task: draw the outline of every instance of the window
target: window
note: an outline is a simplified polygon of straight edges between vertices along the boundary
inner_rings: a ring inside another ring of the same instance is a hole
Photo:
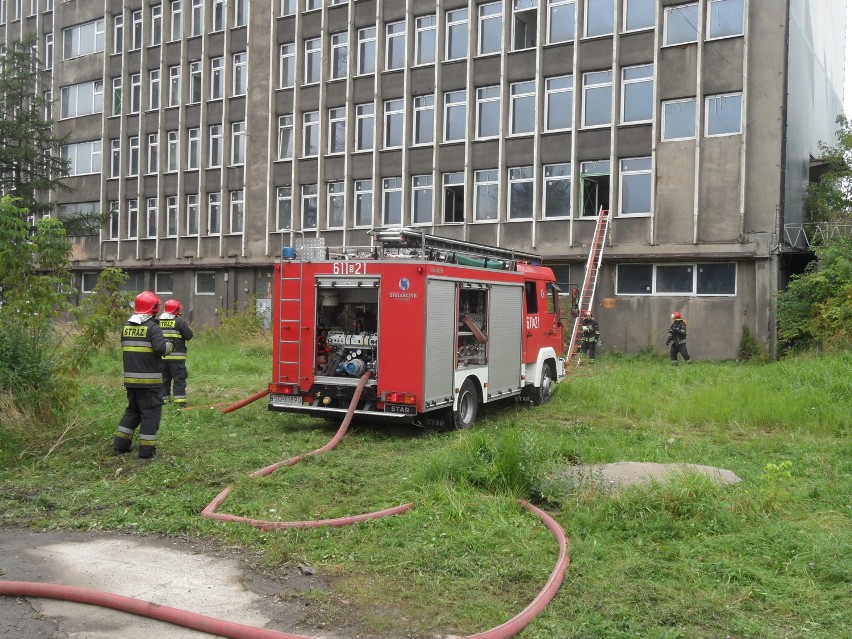
[[[400,99],[398,100],[389,100],[385,102],[385,120],[384,143],[384,148],[392,148],[401,147],[403,142],[404,106],[404,101]]]
[[[329,108],[329,153],[344,153],[346,144],[346,107]]]
[[[276,210],[276,225],[275,227],[277,231],[282,231],[291,229],[292,225],[292,192],[291,187],[278,187],[276,195],[277,199]]]
[[[171,172],[176,172],[179,167],[179,132],[175,130],[167,132],[167,162],[166,171]]]
[[[585,33],[586,37],[594,37],[612,34],[614,30],[614,14],[615,0],[586,0],[586,16]]]
[[[189,104],[195,104],[201,102],[202,94],[202,69],[200,61],[194,61],[189,63]]]
[[[665,45],[674,45],[693,42],[697,42],[698,3],[665,7],[663,21],[664,34],[663,39]]]
[[[535,46],[536,42],[538,27],[538,0],[513,0],[513,43],[512,50],[519,50],[528,49]]]
[[[598,217],[600,209],[609,210],[610,174],[610,162],[601,160],[581,163],[580,185],[581,189],[581,207],[578,215],[584,217]]]
[[[331,35],[331,64],[330,73],[331,79],[341,79],[347,77],[348,73],[348,34],[344,32]]]
[[[190,36],[200,36],[203,32],[204,22],[203,18],[204,12],[204,0],[191,0],[191,29]]]
[[[282,17],[291,15],[295,15],[297,8],[297,4],[298,0],[281,0],[280,14]]]
[[[643,29],[654,28],[656,17],[656,0],[625,0],[623,11],[623,31],[634,31]]]
[[[319,38],[305,40],[305,84],[318,83],[321,79],[321,39]]]
[[[742,35],[744,31],[744,0],[709,0],[708,7],[708,38],[711,39]]]
[[[97,284],[98,276],[98,272],[83,272],[81,279],[81,292],[85,294],[86,293],[93,293]]]
[[[154,5],[150,7],[151,17],[151,45],[156,46],[160,45],[162,41],[162,5]]]
[[[624,159],[620,160],[620,189],[619,216],[639,216],[651,214],[652,162],[650,157]]]
[[[479,26],[478,53],[481,55],[492,53],[497,53],[501,50],[502,38],[502,3],[497,2],[481,5],[479,5]]]
[[[232,122],[231,164],[232,165],[241,165],[245,163],[246,153],[246,121]]]
[[[435,63],[436,39],[436,15],[418,16],[415,20],[415,65]]]
[[[278,121],[278,154],[277,156],[279,160],[292,159],[294,146],[294,122],[292,114],[279,116]]]
[[[662,141],[672,140],[695,138],[696,102],[694,98],[662,102]]]
[[[560,163],[544,166],[544,188],[543,217],[546,219],[570,217],[571,213],[571,163]]]
[[[159,167],[158,159],[159,157],[159,138],[158,133],[153,133],[148,135],[148,150],[147,173],[152,174],[157,174]]]
[[[705,113],[706,117],[705,130],[705,135],[709,137],[713,136],[734,135],[742,132],[742,93],[706,96]]]
[[[200,213],[199,198],[198,194],[188,194],[186,197],[186,213],[187,219],[186,234],[189,236],[196,236],[199,234],[200,220]]]
[[[155,278],[155,292],[158,294],[171,294],[173,290],[173,277],[172,273],[161,272],[157,272],[154,274]]]
[[[110,178],[116,178],[120,177],[121,163],[120,165],[121,156],[120,139],[110,139]]]
[[[123,13],[120,13],[114,16],[113,35],[113,54],[121,54],[123,50],[123,36],[124,30]]]
[[[405,22],[397,22],[386,25],[386,70],[400,69],[404,67],[406,56],[405,27]]]
[[[130,50],[137,50],[141,49],[142,43],[142,10],[137,10],[132,12],[131,17],[131,30],[130,34],[131,38],[130,46]]]
[[[181,39],[182,33],[182,4],[181,0],[173,0],[171,3],[171,41],[176,41]]]
[[[187,169],[191,170],[200,168],[201,147],[200,132],[200,128],[189,128],[187,131]]]
[[[130,136],[128,140],[129,155],[128,160],[128,169],[127,176],[136,176],[139,172],[139,161],[140,145],[138,136]]]
[[[532,133],[535,128],[535,113],[536,93],[534,80],[533,81],[521,82],[510,85],[510,134],[523,134]]]
[[[109,217],[107,224],[106,240],[118,240],[120,237],[120,224],[119,201],[110,201],[108,205]]]
[[[583,74],[583,88],[584,92],[583,109],[583,126],[588,127],[603,126],[611,123],[612,94],[612,72],[608,70]]]
[[[460,91],[446,92],[445,97],[444,130],[444,141],[447,142],[459,140],[464,140],[467,127],[467,106],[466,91]]]
[[[44,61],[45,69],[51,69],[53,65],[54,48],[53,33],[49,32],[44,35],[44,48],[45,52],[44,57]]]
[[[212,0],[212,31],[216,32],[224,30],[225,24],[225,0]]]
[[[383,193],[382,202],[382,216],[383,224],[387,226],[399,226],[402,222],[402,178],[398,177],[384,178],[382,184]]]
[[[731,296],[736,294],[736,278],[737,272],[736,263],[700,263],[696,264],[618,264],[616,272],[616,295],[675,295],[682,296],[705,295],[722,295]]]
[[[221,193],[219,192],[208,193],[207,235],[217,235],[221,234]]]
[[[121,78],[112,78],[112,115],[121,115]]]
[[[195,279],[195,293],[198,295],[215,295],[215,272],[197,272]]]
[[[303,114],[303,157],[317,156],[319,149],[319,112],[308,112]]]
[[[433,141],[434,119],[434,95],[426,95],[415,97],[413,101],[414,108],[413,137],[412,144],[431,144]]]
[[[169,99],[168,106],[172,107],[180,105],[181,90],[180,81],[181,70],[179,65],[169,67]]]
[[[160,78],[160,69],[153,69],[149,71],[149,109],[156,110],[160,108],[160,93],[161,95],[160,86],[161,85]]]
[[[355,147],[357,151],[369,150],[373,149],[374,141],[375,120],[374,113],[375,109],[372,103],[356,105],[356,110]]]
[[[82,83],[61,88],[61,118],[75,117],[103,112],[103,81],[97,80],[95,81]]]
[[[136,239],[138,236],[138,199],[133,198],[128,200],[127,217],[127,223],[125,228],[127,229],[127,239]]]
[[[53,120],[53,106],[52,91],[46,91],[43,93],[44,105],[44,119],[48,121]]]
[[[573,126],[573,91],[574,85],[572,76],[563,76],[545,79],[545,131],[567,130]]]
[[[548,7],[547,22],[547,44],[553,44],[573,41],[575,37],[575,26],[576,0],[547,0]]]
[[[412,189],[411,198],[412,212],[411,219],[413,224],[432,224],[433,198],[433,179],[431,175],[417,175],[412,177]]]
[[[235,28],[238,28],[246,26],[248,22],[249,10],[249,0],[234,0],[234,19],[233,23]]]
[[[358,49],[357,72],[359,75],[375,73],[376,69],[376,54],[377,48],[376,27],[366,27],[358,30]]]
[[[322,8],[322,0],[306,0],[305,5],[305,10],[308,11],[314,10],[318,10]]]
[[[68,175],[71,176],[98,173],[101,171],[102,152],[102,144],[100,140],[96,140],[66,145],[62,147],[61,154],[62,159],[68,163]]]
[[[443,175],[443,189],[444,223],[462,223],[465,221],[464,206],[464,174],[460,172],[456,173],[447,173]]]
[[[491,86],[477,89],[476,133],[478,138],[496,137],[499,133],[500,127],[500,86]]]
[[[286,43],[281,45],[280,68],[280,75],[279,84],[281,88],[293,87],[295,84],[295,54],[296,52],[294,43]]]
[[[626,67],[622,69],[622,82],[621,123],[651,122],[653,115],[654,104],[653,93],[654,89],[653,82],[653,65],[642,65],[640,66]]]
[[[497,221],[499,212],[498,203],[498,174],[497,170],[482,170],[474,172],[475,184],[474,217],[474,221],[478,222],[485,221]]]
[[[345,187],[344,182],[340,181],[328,182],[328,191],[327,200],[328,228],[343,228],[345,219]]]
[[[63,58],[67,59],[104,51],[104,32],[105,24],[103,18],[89,23],[67,28],[63,30]]]
[[[244,206],[244,190],[235,190],[230,192],[230,217],[229,221],[231,234],[238,234],[243,232],[245,211]]]
[[[469,37],[468,28],[468,9],[459,9],[446,12],[446,60],[452,60],[461,59],[466,57],[468,53],[468,41]]]
[[[136,73],[130,75],[130,106],[129,113],[134,114],[139,113],[141,109],[141,74]]]
[[[211,91],[210,98],[212,100],[222,99],[224,96],[224,84],[225,80],[224,75],[224,57],[215,57],[210,60],[211,67],[210,90]]]
[[[157,198],[147,198],[146,203],[146,215],[145,219],[146,233],[146,238],[157,238],[158,216],[158,207]]]
[[[318,202],[318,188],[316,184],[307,184],[302,186],[302,229],[317,229]]]
[[[209,167],[221,167],[223,160],[223,128],[221,124],[209,125],[209,142],[210,146],[209,157]]]
[[[509,195],[508,212],[510,220],[525,219],[532,219],[534,208],[534,181],[533,183],[534,172],[532,166],[509,168]]]
[[[247,59],[247,52],[241,52],[233,54],[233,96],[246,95],[248,82]]]
[[[354,182],[355,202],[355,226],[372,226],[372,180],[357,180]]]

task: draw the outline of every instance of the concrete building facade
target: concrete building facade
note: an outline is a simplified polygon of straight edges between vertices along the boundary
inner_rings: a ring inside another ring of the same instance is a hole
[[[697,358],[733,358],[744,327],[767,345],[775,339],[775,294],[786,278],[785,225],[802,223],[810,159],[818,155],[818,142],[834,142],[835,118],[842,110],[845,9],[833,0],[262,0],[0,0],[6,41],[37,30],[41,57],[50,69],[58,133],[69,133],[70,191],[54,194],[59,217],[83,211],[111,211],[110,219],[99,232],[73,238],[76,287],[90,293],[101,268],[114,265],[130,273],[129,287],[180,298],[193,322],[213,324],[221,309],[240,309],[271,296],[272,264],[283,246],[321,235],[330,246],[368,245],[372,228],[406,225],[435,234],[538,253],[554,268],[564,289],[581,280],[599,209],[611,211],[611,226],[594,304],[605,350],[662,349],[670,313],[679,309],[690,323],[690,349]]]

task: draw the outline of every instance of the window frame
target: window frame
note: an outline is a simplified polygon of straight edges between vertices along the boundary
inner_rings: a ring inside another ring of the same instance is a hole
[[[666,100],[661,103],[660,130],[661,141],[665,142],[696,139],[697,135],[697,130],[696,119],[698,103],[695,97]],[[688,104],[692,103],[692,116],[690,120],[692,124],[692,134],[687,136],[668,137],[667,132],[667,125],[670,117],[668,111],[668,107],[678,104]]]
[[[653,179],[653,158],[650,156],[619,158],[619,162],[618,217],[627,218],[633,218],[652,217],[654,206]],[[629,190],[625,188],[625,179],[631,176],[647,176],[648,207],[648,211],[630,212],[624,213],[625,198],[624,194]],[[643,162],[647,161],[647,168],[638,166],[639,161]],[[629,163],[637,164],[636,168],[626,168]]]

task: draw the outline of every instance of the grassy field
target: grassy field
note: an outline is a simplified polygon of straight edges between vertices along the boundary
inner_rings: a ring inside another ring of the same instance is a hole
[[[852,562],[852,459],[849,437],[852,420],[852,354],[803,356],[769,364],[699,362],[673,369],[663,358],[603,357],[592,367],[575,368],[549,405],[536,408],[512,404],[492,410],[470,431],[434,433],[415,428],[355,424],[335,450],[255,480],[247,475],[258,468],[322,446],[335,432],[336,424],[268,412],[263,400],[227,415],[209,406],[243,399],[267,386],[271,357],[265,340],[233,344],[204,335],[191,343],[188,411],[166,408],[159,440],[160,458],[150,463],[110,455],[111,439],[125,404],[117,350],[98,356],[94,370],[80,378],[83,402],[62,438],[22,453],[8,435],[23,427],[14,413],[2,412],[7,440],[0,449],[0,525],[132,532],[201,539],[258,552],[269,567],[307,564],[332,579],[333,588],[309,593],[311,614],[331,625],[352,621],[393,636],[424,637],[433,632],[467,634],[498,626],[525,607],[546,581],[556,558],[555,539],[536,517],[516,506],[517,497],[529,499],[555,516],[571,540],[571,565],[556,600],[519,636],[523,639],[710,638],[834,639],[852,634],[848,611]],[[683,462],[728,468],[744,481],[722,488],[698,476],[682,475],[671,481],[609,494],[597,482],[566,479],[567,466],[620,461]],[[198,514],[226,485],[235,489],[220,511],[257,518],[282,520],[339,517],[414,502],[405,515],[342,528],[263,532],[246,525],[202,519]]]

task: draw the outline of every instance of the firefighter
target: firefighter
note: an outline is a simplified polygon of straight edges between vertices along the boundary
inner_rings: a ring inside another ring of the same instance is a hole
[[[155,318],[160,306],[160,299],[152,291],[144,291],[134,299],[134,312],[124,326],[121,339],[123,355],[124,383],[127,393],[128,405],[120,421],[113,445],[115,453],[122,454],[130,451],[135,430],[140,427],[138,455],[140,459],[152,459],[156,454],[156,435],[160,426],[163,401],[162,357],[172,352],[173,344],[165,338]]]
[[[188,375],[186,365],[187,351],[186,342],[192,339],[193,332],[186,321],[181,317],[182,311],[182,306],[178,299],[170,299],[165,304],[164,311],[159,318],[159,324],[164,336],[173,344],[174,350],[170,354],[163,357],[163,389],[164,401],[169,402],[172,398],[172,386],[175,406],[185,407],[187,403],[186,390],[186,382]]]
[[[679,352],[687,363],[692,363],[686,347],[687,331],[687,325],[680,312],[675,311],[671,316],[673,322],[668,330],[668,336],[666,344],[670,346],[670,357],[672,365],[677,365],[678,361],[677,357]]]
[[[596,346],[599,340],[600,335],[598,323],[594,318],[591,311],[589,310],[583,312],[582,329],[582,340],[580,353],[588,353],[589,361],[591,363],[595,362],[596,350]]]

